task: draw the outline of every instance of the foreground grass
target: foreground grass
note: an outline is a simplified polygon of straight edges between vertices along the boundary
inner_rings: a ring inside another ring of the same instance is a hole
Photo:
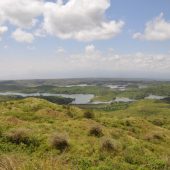
[[[69,170],[88,170],[86,169],[95,170],[170,170],[170,104],[164,103],[160,101],[155,101],[145,100],[139,101],[116,111],[108,111],[97,110],[90,114],[93,116],[87,116],[87,111],[72,106],[62,106],[53,104],[44,100],[32,98],[27,99],[0,103],[0,170],[8,169],[13,170]]]

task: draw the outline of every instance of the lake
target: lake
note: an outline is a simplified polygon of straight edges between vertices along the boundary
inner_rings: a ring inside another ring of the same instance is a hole
[[[127,87],[127,85],[104,85],[105,87],[109,87],[109,88],[114,90],[125,91]]]
[[[59,96],[66,98],[71,98],[75,100],[71,103],[74,104],[108,104],[116,102],[123,102],[125,103],[134,102],[135,100],[129,98],[119,97],[115,97],[117,98],[111,101],[105,101],[107,102],[99,101],[91,102],[91,101],[94,97],[94,95],[92,94],[59,94],[43,93],[31,93],[29,94],[25,93],[9,92],[1,92],[0,95],[9,96],[7,95],[12,96],[16,96],[29,97],[46,96],[57,96],[61,97]],[[150,95],[144,99],[153,99],[160,100],[166,98],[163,96]]]
[[[0,95],[6,95],[6,96],[10,95],[15,96],[30,97],[45,96],[60,96],[62,97],[76,99],[71,103],[74,104],[89,104],[91,100],[94,96],[93,94],[58,94],[42,93],[33,93],[29,94],[25,93],[21,93],[7,92],[3,92],[5,93],[0,93]]]
[[[165,96],[160,96],[154,95],[150,95],[147,97],[144,98],[147,99],[151,99],[160,100],[166,98]]]

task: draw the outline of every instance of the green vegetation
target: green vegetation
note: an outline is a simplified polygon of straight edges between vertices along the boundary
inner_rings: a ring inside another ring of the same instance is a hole
[[[117,97],[126,97],[132,99],[143,99],[151,94],[156,95],[165,96],[169,97],[170,95],[170,82],[148,81],[137,81],[125,80],[103,79],[70,79],[66,80],[38,80],[16,81],[12,81],[0,82],[0,92],[9,92],[34,93],[47,93],[68,94],[93,94],[96,96],[91,100],[94,101],[110,101],[116,98]],[[125,91],[121,91],[116,89],[112,89],[108,87],[104,86],[107,84],[116,85],[122,85],[126,86],[126,90]],[[90,86],[75,86],[79,84],[86,84]],[[139,88],[139,86],[144,86],[144,88]],[[67,86],[69,85],[74,85],[72,86]]]
[[[12,100],[16,99],[14,100],[20,99],[24,98],[20,96],[14,96],[16,95],[12,96],[8,96],[10,95],[5,96],[1,96],[0,94],[0,102],[9,101],[10,100]]]
[[[38,96],[34,98],[44,99],[50,102],[58,104],[63,104],[63,105],[65,104],[69,104],[75,100],[71,98],[66,98],[58,96]],[[13,97],[12,95],[2,96],[0,94],[0,102],[8,101],[12,100],[23,99],[27,97],[18,96],[14,95]]]
[[[33,98],[22,99],[6,101],[0,103],[0,169],[15,170],[66,170],[114,170],[170,170],[170,164],[170,103],[165,101],[145,100],[141,100],[127,105],[119,104],[116,105],[112,104],[110,110],[103,107],[95,109],[91,111],[73,106],[64,106],[51,103],[43,99]]]

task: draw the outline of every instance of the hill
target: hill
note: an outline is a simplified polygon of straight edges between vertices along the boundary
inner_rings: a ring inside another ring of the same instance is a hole
[[[113,111],[95,110],[93,111],[85,110],[72,106],[64,106],[54,104],[42,99],[32,98],[13,100],[0,103],[0,169],[21,170],[74,170],[80,169],[81,170],[166,170],[170,169],[170,104],[163,101],[145,100],[141,100],[131,104],[128,107]]]

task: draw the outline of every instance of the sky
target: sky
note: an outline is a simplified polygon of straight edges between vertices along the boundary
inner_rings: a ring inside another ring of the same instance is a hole
[[[139,78],[162,79],[170,79],[170,0],[110,0],[18,0],[0,0],[0,80],[19,79],[35,79],[68,78],[101,77],[124,78]]]

